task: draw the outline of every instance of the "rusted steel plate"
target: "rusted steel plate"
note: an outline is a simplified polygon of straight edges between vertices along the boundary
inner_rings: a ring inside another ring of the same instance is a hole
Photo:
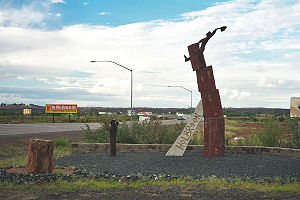
[[[223,117],[223,114],[221,102],[218,89],[214,89],[216,90],[204,91],[202,91],[201,94],[203,105],[204,117],[210,117],[208,118],[215,117],[219,117],[217,118]]]
[[[202,54],[199,48],[199,43],[195,43],[193,44],[189,46],[188,45],[189,56],[190,54],[190,59],[193,70],[194,71],[200,69],[201,67],[205,67],[206,65],[203,53]]]
[[[198,87],[199,92],[211,90],[215,90],[216,88],[215,81],[213,73],[212,66],[207,66],[209,67],[202,68],[198,70],[196,70],[197,79]]]
[[[225,155],[225,128],[224,126],[225,124],[223,116],[222,118],[205,118],[204,123],[204,155],[207,157],[220,157]]]

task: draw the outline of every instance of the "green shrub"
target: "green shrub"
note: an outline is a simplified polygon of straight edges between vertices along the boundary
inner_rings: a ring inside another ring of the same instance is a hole
[[[260,142],[262,146],[267,146],[272,147],[281,145],[280,144],[280,133],[281,135],[283,130],[282,128],[279,124],[277,120],[273,118],[269,119],[271,120],[265,122],[263,131],[255,135],[258,139]]]
[[[204,145],[204,132],[202,131],[198,131],[196,130],[191,139],[189,143],[189,145]]]
[[[58,138],[54,139],[54,147],[70,147],[70,143],[69,143],[68,139],[64,138]]]
[[[286,131],[288,134],[290,138],[291,139],[287,142],[289,147],[294,148],[300,148],[300,119],[299,117],[297,118],[290,118],[285,121],[286,125]]]
[[[164,125],[158,120],[149,120],[151,121],[141,123],[135,122],[132,123],[132,129],[129,124],[124,122],[120,123],[118,127],[117,138],[117,143],[141,144],[172,144],[176,139],[182,131],[186,124],[184,123],[173,125]],[[101,120],[102,121],[101,125],[103,125],[98,129],[94,130],[90,130],[88,124],[86,130],[84,130],[85,136],[86,141],[92,143],[96,142],[103,143],[108,143],[109,139],[110,121],[113,118],[106,118]]]
[[[264,119],[263,123],[264,129],[259,132],[254,134],[250,137],[245,137],[244,141],[243,139],[238,141],[238,145],[245,146],[259,146],[278,147],[282,147],[299,148],[299,143],[300,143],[299,139],[299,135],[296,130],[297,124],[293,119],[279,120],[275,118],[268,118]]]
[[[109,138],[110,122],[113,118],[113,116],[100,116],[98,119],[101,125],[100,128],[99,128],[95,130],[91,130],[89,126],[86,123],[86,129],[84,130],[84,134],[86,142],[91,143],[105,143],[109,142]]]

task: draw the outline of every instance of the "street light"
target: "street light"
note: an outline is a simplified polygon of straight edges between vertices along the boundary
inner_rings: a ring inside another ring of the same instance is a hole
[[[183,89],[191,93],[191,108],[190,106],[191,113],[192,115],[192,91],[181,86],[167,86],[170,87],[178,87]]]
[[[108,61],[102,60],[104,61],[89,61],[93,63],[98,62],[107,62],[115,64],[129,71],[130,71],[131,75],[131,95],[130,104],[131,108],[130,112],[131,110],[130,114],[131,122],[131,128],[132,126],[132,96],[133,80],[133,70],[126,67],[120,64],[113,61]]]

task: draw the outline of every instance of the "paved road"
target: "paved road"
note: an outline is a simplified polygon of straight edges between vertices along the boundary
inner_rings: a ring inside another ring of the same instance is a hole
[[[83,123],[39,123],[37,124],[0,124],[0,135],[10,135],[23,134],[38,133],[53,132],[74,131],[82,130],[82,128],[86,128],[85,124]],[[163,124],[170,125],[178,123],[179,123],[183,122],[179,120],[165,120],[164,119]],[[87,123],[90,127],[91,129],[95,129],[101,126],[100,125],[99,123]]]
[[[6,135],[25,134],[34,133],[53,132],[74,131],[81,130],[86,127],[84,123],[41,123],[37,124],[0,124],[0,135]],[[90,129],[95,129],[101,125],[98,123],[88,123],[88,125],[92,128]]]

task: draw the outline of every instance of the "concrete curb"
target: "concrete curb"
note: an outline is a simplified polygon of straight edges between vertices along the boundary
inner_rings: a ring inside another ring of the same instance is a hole
[[[277,147],[273,147],[251,146],[225,146],[225,153],[238,154],[257,154],[274,155],[292,158],[296,159],[300,159],[300,149],[281,148]],[[117,147],[117,152],[167,152],[172,145],[170,144],[117,144],[116,149]],[[109,152],[109,143],[72,143],[72,154],[81,154],[95,152]],[[193,152],[203,152],[205,146],[201,145],[188,145],[186,151]]]

